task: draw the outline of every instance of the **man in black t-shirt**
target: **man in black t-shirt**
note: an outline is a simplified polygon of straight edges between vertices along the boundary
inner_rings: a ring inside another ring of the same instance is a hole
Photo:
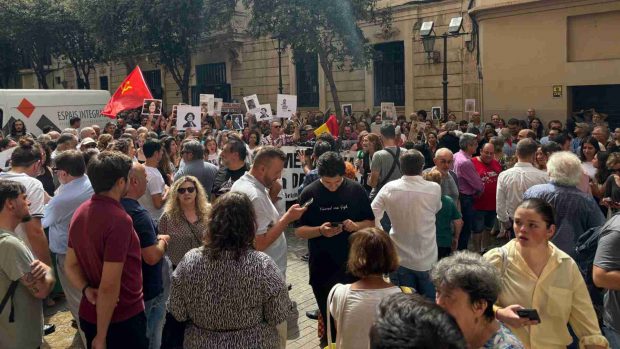
[[[221,162],[220,167],[215,177],[212,192],[213,197],[217,197],[229,192],[234,182],[244,175],[249,169],[245,161],[247,154],[247,150],[245,144],[240,140],[233,137],[228,139],[228,141],[224,146],[221,153]]]
[[[374,226],[374,217],[368,197],[364,189],[359,183],[343,177],[345,172],[345,164],[343,158],[337,153],[329,151],[320,156],[317,162],[318,175],[320,179],[307,186],[300,195],[299,201],[302,205],[312,199],[307,211],[299,220],[295,232],[297,236],[308,240],[310,284],[312,288],[323,319],[326,319],[326,307],[328,295],[332,287],[338,283],[351,283],[356,279],[346,271],[349,248],[348,241],[350,234],[361,229]],[[323,348],[326,336],[321,339]],[[335,339],[335,330],[332,326],[332,331]]]

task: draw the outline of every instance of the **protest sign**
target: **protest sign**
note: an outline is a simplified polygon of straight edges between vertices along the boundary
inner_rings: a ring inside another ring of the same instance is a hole
[[[243,130],[244,127],[243,116],[242,114],[228,114],[225,116],[225,120],[231,120],[232,122],[233,128],[236,130]]]
[[[223,99],[221,98],[214,98],[213,101],[213,110],[210,110],[214,116],[216,114],[221,114],[223,102]]]
[[[178,130],[184,130],[188,129],[199,130],[201,129],[201,120],[200,122],[201,107],[197,106],[197,107],[185,105],[179,105],[177,108],[177,119],[176,126]]]
[[[396,115],[396,111],[395,106],[393,102],[382,102],[381,105],[381,111],[382,121],[392,121],[394,120]]]
[[[241,114],[242,112],[241,103],[228,103],[224,102],[222,103],[221,112],[223,114]]]
[[[284,146],[280,148],[286,154],[286,159],[282,175],[283,192],[286,200],[288,202],[296,201],[298,196],[298,190],[304,180],[305,174],[297,156],[297,151],[309,149],[308,147],[294,146]],[[357,158],[357,152],[351,151],[344,151],[340,153],[344,160],[349,162],[354,163]],[[360,176],[358,173],[357,179],[359,182]]]
[[[288,95],[278,94],[277,97],[277,114],[276,112],[277,117],[290,119],[297,111],[297,95]]]
[[[145,115],[154,114],[152,115],[157,116],[161,115],[162,107],[162,100],[158,99],[144,99],[141,114]]]
[[[243,99],[246,107],[246,111],[254,113],[260,105],[256,94],[254,94],[249,96],[243,97]]]
[[[199,103],[201,110],[201,114],[204,115],[208,115],[210,111],[212,111],[213,107],[213,103],[214,95],[212,94],[200,94],[199,97]]]
[[[352,104],[343,104],[342,107],[342,115],[346,117],[348,117],[352,116]]]
[[[259,105],[255,110],[254,114],[258,122],[259,121],[268,121],[272,119],[273,118],[272,111],[270,104],[262,104],[264,105]]]

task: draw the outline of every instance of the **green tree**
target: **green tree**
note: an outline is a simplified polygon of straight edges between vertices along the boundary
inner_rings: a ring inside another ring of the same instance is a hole
[[[280,38],[285,45],[289,45],[293,51],[293,55],[301,53],[317,55],[320,64],[330,88],[336,114],[341,119],[341,105],[333,73],[334,69],[343,70],[347,68],[352,69],[366,66],[372,57],[373,50],[360,27],[360,22],[377,24],[385,28],[391,24],[391,13],[389,8],[379,11],[377,7],[377,0],[243,0],[247,7],[251,9],[251,18],[248,31],[255,37],[276,36]]]
[[[190,103],[190,81],[192,62],[192,54],[198,45],[218,40],[214,35],[225,34],[234,13],[236,0],[150,0],[148,6],[144,5],[143,20],[142,42],[146,45],[146,50],[156,57],[157,62],[163,65],[171,75],[179,88],[183,103]]]
[[[60,16],[59,7],[57,3],[51,0],[18,0],[14,1],[4,1],[0,3],[0,22],[3,26],[0,30],[0,35],[11,39],[15,44],[17,49],[22,55],[26,64],[33,69],[38,81],[39,87],[45,89],[49,88],[46,78],[51,70],[51,60],[55,43],[59,41],[57,34],[59,30]]]
[[[21,55],[15,43],[7,36],[2,36],[0,33],[0,88],[8,88],[18,75],[21,61]]]

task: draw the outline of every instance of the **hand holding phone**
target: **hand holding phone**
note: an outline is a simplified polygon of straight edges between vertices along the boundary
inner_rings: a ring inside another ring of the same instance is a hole
[[[526,318],[532,321],[536,321],[541,322],[541,320],[538,313],[536,309],[518,309],[517,312],[516,310],[517,314],[520,318]]]

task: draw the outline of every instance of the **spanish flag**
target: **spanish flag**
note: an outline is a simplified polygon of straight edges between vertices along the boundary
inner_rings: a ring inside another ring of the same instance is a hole
[[[314,130],[314,133],[317,137],[322,134],[328,132],[334,137],[338,137],[339,133],[339,128],[336,116],[332,114],[325,123],[321,125],[321,126]]]
[[[118,88],[101,113],[102,114],[114,119],[119,112],[126,110],[140,107],[143,105],[144,99],[153,99],[152,95],[144,79],[140,68],[137,66],[126,78]]]

